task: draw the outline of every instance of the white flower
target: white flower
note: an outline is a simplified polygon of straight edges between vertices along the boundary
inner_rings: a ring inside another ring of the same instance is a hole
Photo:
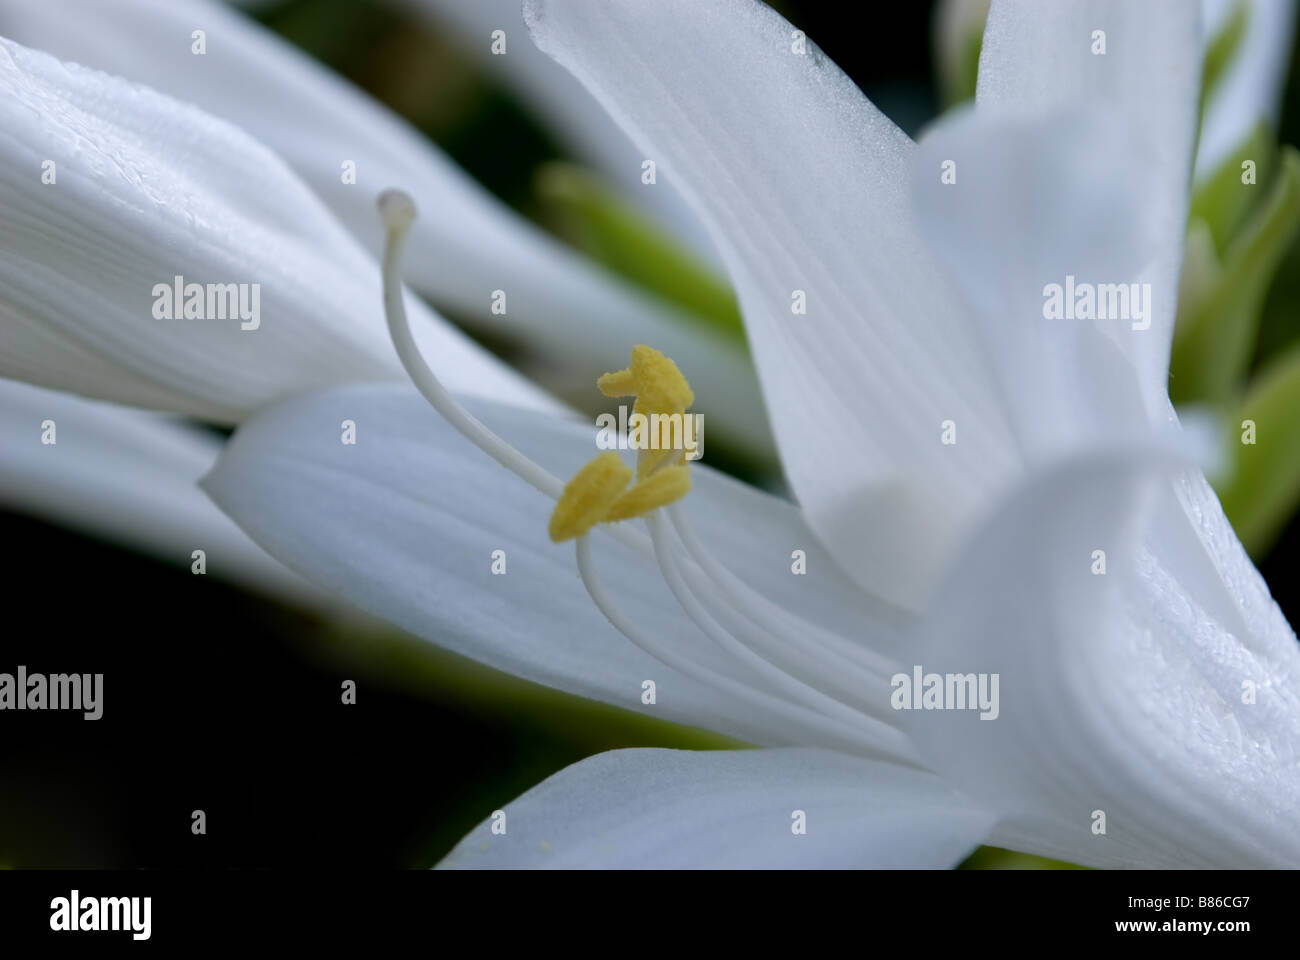
[[[0,375],[88,396],[230,424],[279,397],[341,382],[395,379],[402,373],[377,309],[379,277],[375,263],[280,159],[240,129],[155,92],[0,39],[0,239],[0,325],[6,346],[0,357]],[[449,358],[452,379],[468,388],[555,410],[554,402],[412,298],[417,333],[427,348]],[[197,284],[243,284],[259,290],[256,328],[238,319],[158,319],[158,286],[173,287],[176,276]]]
[[[1213,54],[1221,73],[1214,79],[1206,101],[1196,156],[1196,180],[1201,181],[1213,173],[1220,164],[1245,143],[1259,122],[1275,128],[1294,36],[1296,0],[1201,0],[1204,44],[1208,55]],[[989,0],[940,0],[934,16],[934,44],[942,81],[951,97],[964,96],[973,42],[977,40],[990,6]],[[430,3],[455,5],[455,0],[424,0]],[[1222,51],[1228,54],[1226,61],[1217,63]]]
[[[789,23],[750,0],[613,0],[600,4],[531,0],[526,8],[538,45],[568,67],[683,188],[710,228],[738,289],[796,507],[696,466],[692,493],[648,518],[651,541],[624,523],[579,537],[576,564],[591,597],[624,637],[611,634],[543,532],[546,499],[520,486],[513,471],[551,498],[593,451],[589,427],[491,403],[470,403],[491,434],[440,387],[406,338],[398,283],[404,204],[389,197],[388,317],[405,364],[439,419],[408,389],[363,386],[295,398],[241,427],[204,487],[261,545],[312,580],[407,629],[525,678],[780,749],[746,752],[613,751],[571,766],[508,806],[505,835],[483,823],[453,851],[446,865],[948,865],[981,840],[1097,866],[1293,865],[1300,860],[1300,650],[1199,470],[1183,466],[1183,440],[1164,390],[1196,113],[1201,35],[1195,7],[1179,2],[994,2],[984,41],[977,108],[914,146],[814,48],[796,53]],[[971,711],[895,711],[889,700],[895,671],[999,675],[997,719]],[[1045,321],[1043,287],[1070,274],[1094,283],[1151,283],[1146,316]],[[373,425],[368,450],[343,451],[325,430],[346,409]],[[790,314],[793,290],[806,292],[808,315]],[[1105,57],[1094,52],[1096,29],[1108,34]],[[510,565],[493,573],[494,550]]]
[[[712,264],[717,256],[702,227],[669,178],[659,179],[651,190],[641,180],[645,158],[574,77],[530,43],[523,17],[521,0],[403,0],[406,6],[429,16],[437,25],[454,30],[464,50],[477,57],[482,66],[493,71],[520,100],[531,105],[536,112],[577,155],[600,171],[628,199]],[[499,29],[508,43],[506,55],[495,54],[490,40]],[[408,268],[408,282],[419,283],[417,273]]]
[[[223,239],[242,250],[243,270],[270,287],[270,270],[295,271],[317,289],[303,293],[337,303],[336,313],[363,327],[378,300],[335,300],[336,286],[359,283],[367,271],[354,265],[328,284],[313,280],[294,261],[265,265],[280,252],[258,230],[270,226],[292,231],[301,241],[321,238],[314,255],[325,261],[341,232],[321,211],[289,211],[281,192],[298,199],[309,188],[361,243],[376,251],[383,241],[373,217],[374,198],[388,184],[403,183],[428,213],[412,237],[412,275],[421,291],[485,329],[527,344],[554,369],[593,377],[619,360],[632,336],[653,338],[689,364],[716,371],[706,392],[718,432],[760,452],[771,446],[751,363],[742,348],[611,278],[506,208],[409,125],[362,92],[234,9],[206,0],[48,0],[39,4],[0,0],[0,35],[57,56],[137,81],[231,123],[243,132],[214,135],[186,172],[201,191],[217,192],[236,181],[247,196],[242,222]],[[50,155],[50,118],[34,117],[28,156],[0,155],[14,170],[7,186],[48,219],[61,209],[53,188],[40,189],[38,162]],[[106,78],[84,79],[73,73],[86,98],[90,87],[101,87],[87,123],[128,117],[151,103]],[[158,125],[159,143],[142,137],[127,156],[176,161],[185,142],[178,105]],[[269,163],[268,147],[303,181],[285,188],[286,172],[251,169],[250,160]],[[332,374],[330,383],[374,376],[359,356],[351,377]],[[193,54],[192,31],[204,30],[204,54]],[[495,290],[505,293],[505,313],[491,311]],[[256,222],[294,212],[300,222]],[[110,300],[125,292],[111,285],[100,296]],[[344,177],[344,163],[354,164],[354,183]],[[527,46],[521,23],[516,46]],[[50,273],[64,264],[42,263]]]
[[[241,130],[155,92],[0,41],[0,339],[0,375],[55,389],[230,424],[284,395],[342,382],[404,378],[381,319],[378,267],[283,163]],[[211,573],[300,602],[321,603],[321,596],[247,540],[193,485],[216,459],[220,438],[150,413],[98,404],[23,383],[3,381],[0,500],[13,507],[126,543],[187,567],[196,547],[211,554]],[[466,389],[509,398],[514,403],[559,411],[555,402],[412,298],[420,342],[451,363],[450,379]],[[177,275],[190,282],[258,285],[258,328],[241,330],[242,320],[159,320],[153,315],[156,285],[171,287]],[[48,418],[62,431],[61,443],[42,445],[40,425]]]
[[[72,395],[0,378],[0,502],[5,508],[142,550],[174,566],[192,567],[194,550],[203,550],[206,574],[293,603],[317,608],[338,607],[336,603],[261,550],[203,494],[195,482],[212,468],[225,442],[218,434],[168,416],[83,399]]]

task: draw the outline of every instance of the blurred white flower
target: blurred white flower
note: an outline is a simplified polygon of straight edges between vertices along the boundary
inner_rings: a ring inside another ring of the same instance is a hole
[[[418,289],[484,330],[506,335],[532,348],[543,368],[586,381],[620,361],[630,339],[651,338],[698,368],[716,371],[706,391],[716,431],[759,453],[772,448],[751,364],[742,347],[613,278],[509,210],[411,126],[358,89],[239,12],[210,0],[50,0],[37,4],[0,0],[0,34],[33,48],[142,83],[237,126],[259,156],[273,150],[363,244],[376,252],[383,241],[372,216],[375,197],[389,183],[404,183],[429,214],[412,238],[410,279]],[[189,173],[196,183],[233,178],[239,153],[231,147],[202,156]],[[275,197],[284,175],[269,179],[243,171],[250,196]],[[21,166],[11,189],[27,188],[31,202],[55,200]],[[268,247],[252,235],[231,234],[229,240],[242,246],[251,264]],[[336,229],[305,221],[297,226],[304,240],[320,233],[323,255]],[[205,53],[193,54],[191,32],[203,29]],[[107,117],[127,108],[105,99],[100,110]],[[492,311],[494,291],[505,293],[505,313]],[[520,25],[517,51],[535,56]],[[169,144],[145,142],[139,148],[168,152]],[[344,163],[354,164],[354,183],[344,177]],[[364,271],[354,269],[336,283],[348,282]]]
[[[194,550],[203,550],[207,575],[280,600],[319,609],[338,604],[257,547],[197,486],[197,480],[212,468],[225,442],[221,435],[168,416],[94,401],[14,381],[0,380],[0,506],[115,543],[127,544],[173,566],[192,567]],[[52,442],[40,442],[45,433]]]
[[[191,549],[208,545],[214,574],[300,601],[321,599],[229,524],[193,485],[219,450],[220,438],[146,412],[96,404],[20,382],[229,424],[284,395],[342,382],[403,378],[381,319],[378,267],[281,160],[236,127],[144,88],[0,40],[0,327],[2,384],[0,502],[188,565]],[[428,350],[449,359],[460,387],[555,411],[560,406],[413,298],[417,335]],[[237,318],[159,320],[154,313],[157,285],[172,289],[177,276],[196,282],[258,285],[260,314],[256,330]],[[39,425],[48,418],[63,426],[62,444],[42,446]]]
[[[280,159],[237,127],[146,88],[0,40],[0,239],[0,326],[5,342],[0,375],[47,387],[222,423],[235,423],[260,406],[293,393],[343,382],[401,378],[401,369],[376,306],[380,279],[376,264]],[[557,410],[545,395],[413,298],[417,337],[455,368],[452,378],[467,388]],[[173,288],[177,277],[201,284],[258,284],[261,317],[257,329],[245,329],[239,318],[157,318],[158,286]]]
[[[546,501],[522,488],[503,463],[551,498],[593,451],[591,428],[493,403],[471,403],[476,421],[433,378],[404,334],[397,266],[402,224],[389,205],[388,313],[405,365],[441,420],[408,388],[359,386],[292,399],[243,424],[203,486],[256,541],[311,580],[418,634],[528,679],[783,750],[746,752],[611,751],[566,769],[508,806],[507,834],[480,825],[449,855],[446,866],[949,865],[980,841],[1098,866],[1295,865],[1300,803],[1300,648],[1198,469],[1183,466],[1185,443],[1165,391],[1197,108],[1201,36],[1196,8],[1183,2],[993,2],[985,34],[976,110],[950,119],[916,147],[814,47],[792,44],[792,25],[752,0],[611,0],[598,4],[530,0],[526,9],[538,45],[571,70],[644,149],[660,156],[710,229],[738,290],[796,507],[698,466],[687,499],[649,517],[650,541],[625,524],[580,537],[575,564],[563,563],[544,534]],[[1001,706],[991,723],[972,711],[895,711],[891,673],[915,670],[999,675]],[[1070,274],[1095,282],[1152,284],[1154,310],[1145,320],[1045,321],[1042,289]],[[382,432],[359,458],[308,427],[357,409]],[[595,602],[623,636],[610,633],[574,581],[575,566]],[[1096,29],[1110,34],[1105,59],[1093,52]],[[807,315],[791,315],[794,291],[806,295]]]
[[[1204,45],[1208,55],[1221,42],[1228,56],[1206,102],[1196,153],[1196,181],[1202,181],[1249,138],[1258,123],[1276,127],[1294,36],[1296,0],[1201,0]],[[974,80],[973,59],[990,4],[988,0],[940,0],[935,11],[933,45],[943,94],[954,101],[970,95],[968,85]],[[457,0],[424,0],[429,3],[455,4]]]
[[[455,32],[463,47],[504,82],[511,92],[533,108],[540,119],[547,123],[578,157],[596,168],[645,213],[711,263],[718,259],[705,230],[669,178],[661,179],[651,191],[641,182],[642,162],[647,159],[599,106],[581,84],[531,43],[523,17],[521,0],[393,0]],[[493,54],[490,39],[496,30],[503,31],[509,44],[506,55]],[[417,281],[408,268],[410,282]]]

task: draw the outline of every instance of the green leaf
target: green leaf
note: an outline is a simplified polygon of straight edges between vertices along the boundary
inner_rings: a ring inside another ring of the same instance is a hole
[[[979,60],[982,48],[983,21],[973,24],[971,30],[963,38],[957,53],[951,58],[951,62],[941,62],[940,67],[940,85],[943,109],[948,109],[976,98]]]
[[[1225,254],[1232,240],[1245,224],[1252,210],[1259,200],[1260,186],[1270,184],[1274,176],[1278,152],[1275,139],[1267,124],[1261,123],[1233,153],[1195,190],[1189,214],[1191,219],[1203,221],[1210,229],[1219,256]],[[1242,184],[1243,163],[1247,161],[1254,161],[1256,185]]]
[[[981,846],[956,868],[966,870],[1083,870],[1088,868],[1066,862],[991,846]]]
[[[1232,436],[1235,469],[1227,480],[1219,484],[1218,493],[1226,514],[1249,553],[1256,558],[1264,556],[1300,503],[1300,347],[1294,347],[1266,367],[1255,380],[1237,409],[1232,428],[1241,430]]]
[[[744,328],[737,300],[729,285],[665,232],[644,217],[595,176],[574,165],[556,162],[543,166],[537,180],[537,191],[548,220],[570,243],[614,273],[684,309],[685,313],[710,328],[743,343]]]
[[[1232,401],[1243,380],[1254,350],[1262,307],[1277,267],[1300,227],[1300,154],[1288,144],[1279,151],[1278,173],[1263,203],[1258,206],[1228,245],[1217,280],[1199,297],[1189,297],[1181,306],[1172,349],[1170,391],[1174,403],[1208,403],[1219,407]],[[1255,191],[1258,187],[1243,185],[1238,189]]]
[[[342,72],[357,58],[358,53],[377,41],[385,31],[392,28],[396,18],[371,0],[282,0],[276,3],[256,7],[248,13],[317,59]]]
[[[1208,101],[1239,52],[1245,36],[1250,14],[1250,6],[1247,0],[1236,0],[1228,18],[1207,47],[1202,68],[1201,108],[1202,114]]]
[[[941,109],[948,110],[975,98],[983,35],[990,5],[989,0],[938,0],[931,11],[932,21],[931,39],[933,64],[935,69],[935,86]]]

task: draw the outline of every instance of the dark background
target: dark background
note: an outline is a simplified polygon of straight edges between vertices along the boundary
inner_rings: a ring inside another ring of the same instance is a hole
[[[24,664],[30,672],[105,673],[105,716],[95,723],[61,712],[9,713],[0,731],[0,867],[146,867],[431,866],[474,824],[546,776],[585,755],[613,747],[651,745],[709,746],[710,737],[594,705],[498,675],[395,632],[335,626],[221,584],[24,517],[0,513],[6,561],[1,670]],[[399,109],[508,202],[529,213],[535,164],[563,154],[559,147],[457,49],[455,40],[372,4],[335,0],[294,0],[260,13],[264,21]],[[930,9],[925,3],[872,4],[870,26],[857,19],[864,5],[807,1],[778,5],[888,113],[912,133],[936,111],[931,74]],[[1293,624],[1300,620],[1290,574],[1300,553],[1300,524],[1294,523],[1261,568]],[[440,90],[397,85],[432,56],[440,73],[460,78],[451,105]],[[1293,71],[1281,140],[1300,143],[1300,99]],[[1271,349],[1296,337],[1295,317],[1278,311],[1263,333]],[[343,679],[359,683],[357,705],[340,704]],[[207,835],[191,835],[191,811],[207,813]],[[1300,276],[1295,250],[1282,275]],[[500,149],[504,130],[512,148]]]

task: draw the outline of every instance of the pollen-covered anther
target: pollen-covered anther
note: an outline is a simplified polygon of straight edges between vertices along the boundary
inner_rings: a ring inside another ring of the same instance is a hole
[[[639,481],[615,500],[608,510],[604,519],[609,523],[644,515],[682,498],[690,491],[692,482],[689,467],[684,465],[664,468]]]
[[[685,451],[680,449],[673,449],[665,444],[658,449],[641,450],[639,454],[636,472],[638,481],[642,481],[664,469],[685,465]]]
[[[631,352],[630,366],[623,370],[605,374],[599,378],[597,385],[603,394],[610,397],[637,396],[636,413],[669,413],[686,411],[694,402],[694,395],[686,379],[674,362],[661,352],[645,345],[636,345]]]
[[[602,394],[608,397],[616,397],[635,396],[637,391],[635,378],[631,369],[627,368],[618,371],[605,373],[598,378],[597,385]]]
[[[582,536],[598,523],[607,520],[607,512],[619,499],[634,473],[614,451],[608,451],[598,456],[584,466],[565,486],[550,519],[549,534],[553,542],[560,542]]]

